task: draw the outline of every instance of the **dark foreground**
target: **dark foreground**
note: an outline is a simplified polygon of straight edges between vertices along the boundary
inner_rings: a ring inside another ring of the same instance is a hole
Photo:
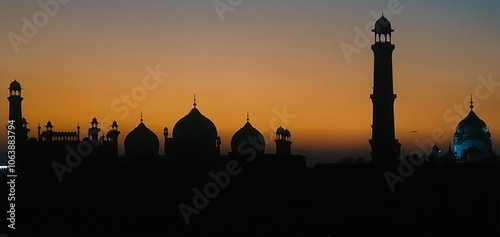
[[[300,169],[275,165],[263,165],[258,162],[247,164],[240,163],[240,173],[231,175],[224,165],[217,169],[173,165],[168,162],[158,161],[147,164],[122,162],[118,165],[97,164],[88,161],[67,175],[61,184],[55,178],[51,169],[33,171],[25,175],[18,174],[16,186],[16,234],[11,236],[66,236],[71,234],[107,236],[220,235],[239,236],[243,235],[290,236],[304,235],[311,236],[346,236],[353,235],[376,236],[442,235],[451,236],[499,236],[500,191],[500,170],[497,164],[481,164],[421,165],[391,192],[383,175],[388,169],[397,174],[397,168],[391,166],[373,165],[318,165],[310,169]],[[2,231],[8,231],[6,222],[6,211],[2,210]],[[2,193],[7,193],[5,175],[2,174]],[[188,221],[188,225],[179,208],[182,202]],[[225,179],[221,170],[229,173],[229,180]],[[210,175],[211,170],[219,180]]]

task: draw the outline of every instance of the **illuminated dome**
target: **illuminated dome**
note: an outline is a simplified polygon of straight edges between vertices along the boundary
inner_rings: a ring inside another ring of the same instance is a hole
[[[459,122],[457,126],[456,132],[459,133],[465,134],[480,133],[484,133],[488,131],[486,123],[477,116],[474,111],[471,110],[466,118]]]
[[[391,29],[391,24],[387,18],[386,18],[382,15],[380,19],[378,19],[375,23],[375,27],[373,31],[376,33],[374,34],[383,34],[381,35],[390,34],[395,30]]]
[[[457,160],[461,162],[474,161],[482,161],[491,158],[492,150],[492,146],[491,135],[485,122],[479,118],[473,110],[474,106],[471,98],[471,109],[467,117],[458,123],[454,137],[454,148]]]
[[[21,90],[21,86],[20,83],[15,80],[10,84],[9,89],[10,90]]]
[[[231,140],[231,148],[232,152],[242,155],[238,151],[244,151],[250,148],[254,148],[257,154],[263,154],[265,147],[265,140],[263,135],[249,123],[249,119],[247,117],[247,121],[243,127],[236,132],[233,136]],[[257,145],[253,144],[254,140]]]
[[[126,136],[124,143],[125,151],[125,155],[136,156],[157,156],[159,147],[159,140],[156,135],[156,134],[146,127],[141,118],[140,124]]]

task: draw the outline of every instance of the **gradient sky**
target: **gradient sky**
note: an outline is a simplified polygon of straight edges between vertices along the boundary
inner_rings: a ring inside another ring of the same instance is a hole
[[[247,109],[250,114],[250,122],[265,135],[267,153],[274,153],[273,132],[280,124],[292,131],[292,152],[319,159],[365,156],[369,159],[372,115],[372,104],[369,97],[373,84],[373,54],[370,48],[374,38],[371,34],[354,38],[377,18],[382,10],[391,21],[394,30],[392,42],[396,45],[393,58],[395,92],[398,96],[395,103],[396,136],[403,145],[404,155],[419,149],[418,144],[428,140],[427,147],[437,143],[444,151],[451,141],[456,125],[467,113],[470,94],[475,96],[475,111],[490,127],[495,152],[500,155],[500,66],[500,1],[401,1],[392,14],[387,4],[395,1],[334,1],[318,0],[244,1],[220,17],[211,0],[173,1],[72,1],[59,7],[26,43],[19,45],[17,54],[9,39],[9,32],[23,37],[23,19],[43,21],[43,8],[35,1],[0,0],[0,88],[0,121],[8,122],[8,84],[16,78],[23,87],[23,114],[30,124],[30,136],[36,136],[36,126],[50,120],[58,131],[75,130],[79,122],[85,134],[93,116],[102,121],[117,120],[120,126],[120,147],[128,132],[138,125],[142,110],[145,124],[163,141],[163,127],[173,128],[175,122],[190,111],[195,93],[200,111],[214,122],[222,139],[222,153],[228,153],[231,137],[245,122]],[[157,87],[146,92],[145,97],[127,116],[112,107],[115,101],[141,87],[148,67],[154,68],[158,66],[161,71],[169,73]],[[340,46],[349,44],[359,50],[347,59]],[[0,131],[0,146],[5,150],[6,129]],[[484,86],[480,79],[495,81],[496,85]],[[444,132],[444,138],[437,139],[431,133]],[[110,128],[107,122],[102,127],[105,132]],[[283,119],[284,109],[291,116]]]

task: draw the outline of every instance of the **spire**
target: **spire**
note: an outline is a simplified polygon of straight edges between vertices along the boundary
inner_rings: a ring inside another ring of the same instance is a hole
[[[196,109],[197,102],[196,104],[196,97],[194,93],[194,101],[193,105]]]
[[[249,122],[249,114],[247,110],[247,116],[246,121]]]
[[[471,103],[470,107],[471,111],[472,111],[474,107],[473,104],[473,100],[472,95],[471,93],[471,98],[470,105]]]
[[[142,124],[143,120],[142,112],[141,110],[141,116],[140,121]]]

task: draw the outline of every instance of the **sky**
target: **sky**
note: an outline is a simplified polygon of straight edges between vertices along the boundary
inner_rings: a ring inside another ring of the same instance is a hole
[[[373,56],[370,46],[374,41],[371,29],[382,13],[392,22],[394,51],[393,56],[394,91],[398,96],[395,102],[396,136],[402,144],[403,155],[420,151],[427,153],[435,143],[445,151],[453,137],[457,123],[468,114],[471,93],[474,99],[474,111],[488,124],[492,137],[494,151],[500,155],[500,70],[499,66],[500,44],[500,1],[424,1],[396,0],[358,1],[294,0],[256,1],[242,0],[138,1],[124,0],[94,1],[58,0],[26,1],[0,0],[0,98],[0,121],[7,125],[8,115],[8,85],[15,79],[22,84],[23,114],[29,122],[30,136],[37,137],[36,126],[51,121],[56,131],[75,131],[78,123],[85,135],[92,117],[98,118],[102,131],[107,132],[111,121],[116,120],[120,127],[120,153],[123,153],[123,141],[126,135],[139,124],[142,111],[145,125],[156,133],[162,145],[164,126],[171,131],[176,122],[191,110],[195,93],[199,110],[214,122],[222,141],[222,153],[229,152],[231,136],[244,125],[248,110],[251,124],[265,136],[267,153],[275,153],[274,130],[281,125],[292,132],[292,152],[326,162],[348,156],[369,158],[372,116]],[[0,131],[0,150],[6,150],[6,129]]]

